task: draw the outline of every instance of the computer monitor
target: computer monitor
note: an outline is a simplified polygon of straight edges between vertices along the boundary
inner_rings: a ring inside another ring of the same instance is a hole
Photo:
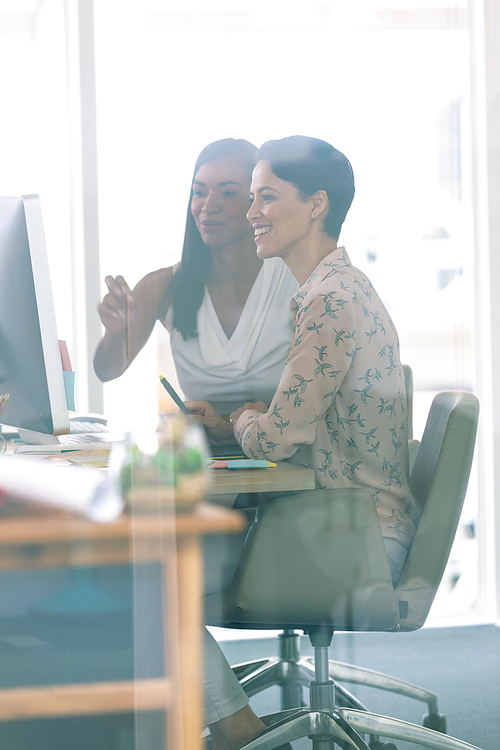
[[[0,393],[10,393],[9,399],[0,417],[0,424],[16,428],[22,440],[28,443],[54,443],[53,436],[69,433],[69,419],[55,316],[40,202],[38,195],[7,196],[0,194]]]

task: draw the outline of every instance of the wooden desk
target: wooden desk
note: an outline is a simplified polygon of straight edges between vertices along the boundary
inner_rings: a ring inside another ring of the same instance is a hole
[[[313,469],[305,468],[286,462],[278,462],[276,468],[239,470],[235,469],[213,469],[211,475],[211,481],[210,494],[235,494],[243,492],[274,492],[307,490],[315,488],[315,474]]]
[[[168,616],[164,613],[164,652],[168,665],[168,678],[0,689],[0,720],[7,720],[133,712],[137,710],[169,710],[167,743],[169,750],[199,750],[203,711],[200,686],[202,603],[202,568],[200,536],[204,534],[237,532],[246,522],[239,514],[214,505],[202,504],[192,513],[173,515],[124,515],[113,523],[99,524],[63,513],[0,517],[0,571],[115,565],[131,562],[161,561],[169,600]],[[297,490],[314,488],[314,471],[282,462],[275,469],[253,470],[213,470],[211,494]]]
[[[204,503],[192,513],[174,516],[124,516],[112,523],[98,524],[83,519],[60,514],[0,519],[0,571],[12,570],[121,564],[132,560],[143,562],[160,559],[164,568],[166,589],[169,596],[168,616],[164,618],[165,654],[168,665],[168,677],[158,679],[2,689],[0,693],[0,720],[132,712],[136,710],[169,710],[167,746],[170,750],[199,750],[202,709],[200,684],[202,599],[200,535],[204,534],[234,532],[243,527],[245,521],[238,513]]]

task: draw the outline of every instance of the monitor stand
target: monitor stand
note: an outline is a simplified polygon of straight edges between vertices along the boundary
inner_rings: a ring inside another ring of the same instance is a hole
[[[28,445],[44,445],[55,444],[59,442],[57,436],[47,434],[21,428],[18,429],[19,436],[22,442]],[[67,431],[69,434],[69,427]]]

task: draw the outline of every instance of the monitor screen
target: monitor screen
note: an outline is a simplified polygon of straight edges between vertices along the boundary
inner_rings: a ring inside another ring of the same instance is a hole
[[[69,418],[62,369],[40,203],[38,195],[10,196],[0,195],[0,394],[10,394],[0,418],[0,423],[18,429],[23,440],[30,443],[53,442],[49,436],[69,433]]]

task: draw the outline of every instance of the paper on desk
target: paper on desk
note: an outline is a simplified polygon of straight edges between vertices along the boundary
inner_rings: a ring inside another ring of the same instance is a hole
[[[50,458],[52,460],[62,457],[65,462],[89,468],[105,468],[109,465],[111,448],[107,447],[108,448],[77,451],[73,452],[67,452],[63,454],[56,454]]]
[[[114,520],[120,515],[124,506],[116,478],[113,474],[92,468],[83,469],[79,468],[64,467],[24,456],[0,456],[0,491],[16,498],[83,514],[95,522],[106,522]]]

